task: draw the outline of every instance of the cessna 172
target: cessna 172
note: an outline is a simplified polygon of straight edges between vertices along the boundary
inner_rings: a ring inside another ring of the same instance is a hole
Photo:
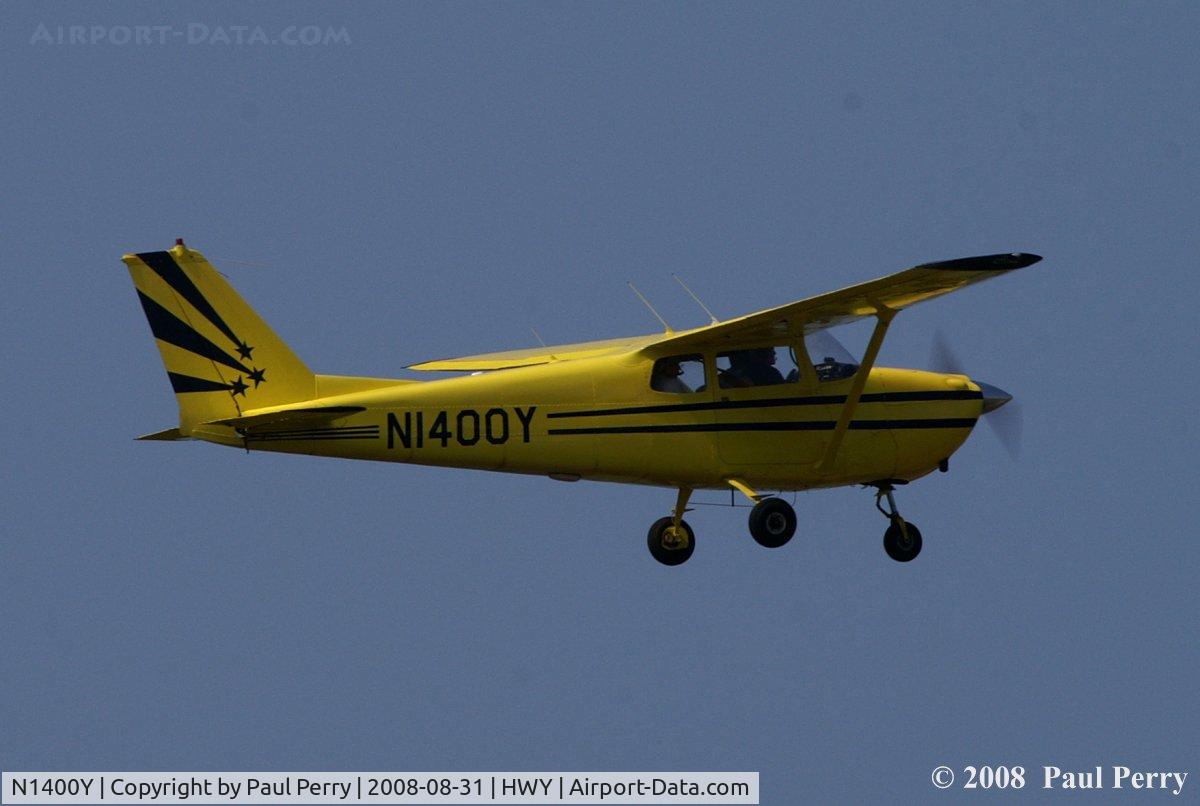
[[[682,519],[694,490],[734,490],[753,501],[748,523],[752,537],[764,547],[781,547],[795,534],[797,520],[792,505],[758,490],[791,491],[866,484],[877,489],[875,505],[890,520],[883,539],[887,555],[902,563],[918,556],[922,534],[896,508],[894,488],[941,468],[982,417],[1012,399],[1008,393],[960,374],[874,366],[892,317],[911,305],[1038,262],[1037,254],[1012,253],[924,264],[880,279],[687,331],[503,352],[419,363],[409,370],[469,373],[431,381],[316,375],[241,298],[200,252],[187,248],[181,238],[171,250],[124,255],[177,399],[179,426],[140,438],[159,440],[195,439],[246,449],[536,474],[566,481],[585,479],[661,486],[678,490],[672,513],[651,525],[646,543],[654,558],[669,566],[687,561],[696,546],[692,528]],[[871,317],[875,326],[861,361],[856,361],[826,332],[828,328]]]

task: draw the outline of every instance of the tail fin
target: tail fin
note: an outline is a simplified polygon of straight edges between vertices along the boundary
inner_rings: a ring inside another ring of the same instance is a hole
[[[316,377],[198,251],[189,249],[180,242],[168,251],[127,254],[122,259],[128,267],[164,363],[179,406],[181,436],[187,436],[201,423],[238,416],[245,410],[309,400],[316,396]]]

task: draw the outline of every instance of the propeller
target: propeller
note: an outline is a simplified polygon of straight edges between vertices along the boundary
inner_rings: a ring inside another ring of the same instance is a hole
[[[947,374],[958,374],[963,375],[967,374],[963,369],[960,362],[954,353],[943,331],[939,328],[935,330],[931,350],[930,360],[931,368],[935,371]]]
[[[985,400],[984,409],[985,420],[1012,460],[1017,461],[1020,457],[1023,428],[1023,410],[1021,404],[1010,395],[997,387],[975,380],[983,391]],[[930,363],[932,370],[943,373],[967,375],[942,330],[938,329],[934,334],[931,350]]]

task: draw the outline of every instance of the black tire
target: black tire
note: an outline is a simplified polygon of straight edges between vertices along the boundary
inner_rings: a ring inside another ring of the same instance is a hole
[[[672,525],[673,521],[672,517],[665,517],[656,521],[650,528],[647,538],[647,545],[652,556],[659,562],[668,566],[680,565],[691,557],[695,547],[694,532],[686,522],[681,520],[680,525],[686,534],[687,541],[685,546],[669,545],[663,541],[668,527]]]
[[[911,522],[905,522],[905,527],[907,534],[907,541],[901,530],[900,524],[894,520],[884,534],[884,548],[889,557],[898,562],[908,562],[916,558],[922,549],[922,537],[918,528]]]
[[[762,547],[777,548],[786,544],[794,535],[797,525],[797,519],[793,507],[785,501],[779,498],[771,497],[758,502],[751,511],[749,518],[749,529],[752,536]]]

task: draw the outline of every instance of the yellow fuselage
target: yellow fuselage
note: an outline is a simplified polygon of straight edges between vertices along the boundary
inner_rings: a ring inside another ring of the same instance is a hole
[[[890,480],[910,480],[931,472],[963,443],[983,410],[979,387],[963,376],[904,369],[873,367],[847,433],[831,464],[818,470],[853,380],[799,382],[747,388],[710,389],[685,395],[653,391],[647,384],[652,361],[639,353],[516,368],[426,382],[369,380],[318,376],[322,396],[313,405],[364,409],[318,426],[244,435],[222,426],[204,426],[191,436],[248,449],[522,473],[697,489],[727,488],[729,478],[760,489],[793,490]]]

